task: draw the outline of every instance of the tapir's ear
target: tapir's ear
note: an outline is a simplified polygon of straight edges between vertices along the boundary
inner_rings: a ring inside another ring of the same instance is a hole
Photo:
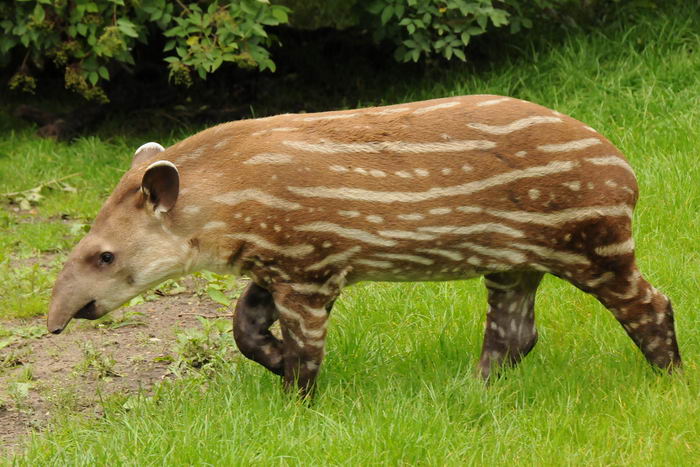
[[[153,156],[165,150],[159,143],[153,142],[148,142],[139,147],[135,152],[132,161],[131,168],[132,168],[144,162]]]
[[[160,160],[149,165],[144,174],[141,187],[147,202],[152,207],[155,212],[167,212],[171,210],[175,204],[179,193],[179,173],[177,168],[172,162],[164,160]]]

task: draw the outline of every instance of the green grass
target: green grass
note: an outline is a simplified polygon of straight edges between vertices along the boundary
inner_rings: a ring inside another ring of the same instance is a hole
[[[551,48],[524,45],[522,53],[502,59],[492,70],[477,75],[456,66],[385,88],[384,104],[448,95],[490,92],[529,99],[572,115],[601,131],[627,154],[638,175],[642,196],[634,218],[639,262],[646,276],[673,299],[685,372],[671,376],[654,374],[611,315],[593,299],[554,277],[545,279],[538,296],[539,344],[531,355],[487,389],[471,376],[478,357],[486,305],[482,281],[410,284],[361,284],[346,291],[333,312],[328,341],[328,354],[320,375],[317,399],[308,407],[281,394],[277,379],[252,362],[238,358],[206,385],[195,379],[163,384],[154,395],[123,406],[121,400],[106,401],[106,417],[96,420],[68,417],[31,441],[26,452],[13,459],[17,465],[69,464],[74,465],[136,464],[143,465],[351,464],[546,465],[697,465],[700,461],[700,332],[700,167],[696,161],[700,116],[700,16],[690,7],[674,7],[607,27],[599,32],[574,34]],[[50,192],[38,212],[43,220],[66,212],[74,219],[89,220],[128,162],[132,150],[148,138],[88,138],[71,145],[36,140],[28,129],[11,132],[8,128],[0,138],[0,192],[29,188],[45,180],[78,171],[84,175],[72,181],[79,193]],[[0,243],[5,258],[64,247],[76,238],[53,226],[29,236],[13,213],[4,225],[11,240]],[[11,271],[0,268],[0,280],[11,283]],[[13,313],[0,307],[0,316]]]

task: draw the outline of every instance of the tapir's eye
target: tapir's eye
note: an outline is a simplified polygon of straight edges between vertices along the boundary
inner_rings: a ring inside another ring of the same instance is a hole
[[[100,264],[111,264],[114,260],[114,254],[110,252],[104,252],[100,254],[99,260]]]

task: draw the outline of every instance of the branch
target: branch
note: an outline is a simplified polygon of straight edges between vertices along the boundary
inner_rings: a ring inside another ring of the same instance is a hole
[[[13,192],[9,192],[1,194],[0,197],[11,197],[16,196],[20,194],[29,192],[38,188],[42,188],[62,181],[82,174],[78,173],[74,173],[69,175],[44,182],[32,188],[24,190]]]

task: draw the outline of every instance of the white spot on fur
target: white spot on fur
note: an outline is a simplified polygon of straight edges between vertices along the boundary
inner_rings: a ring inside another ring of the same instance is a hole
[[[562,185],[572,190],[573,191],[579,191],[581,187],[581,182],[579,181],[575,181],[571,182],[566,182],[562,183]]]
[[[482,255],[505,260],[513,264],[521,264],[525,262],[527,258],[524,254],[507,248],[494,248],[486,247],[482,245],[470,242],[464,242],[456,246],[462,248],[466,248]],[[481,264],[481,259],[477,264],[470,261],[473,257],[466,260],[471,264],[477,265]]]
[[[422,177],[426,177],[430,174],[429,173],[427,170],[418,168],[419,169],[414,169],[414,173],[415,172],[417,176]]]
[[[300,141],[283,141],[282,144],[291,148],[303,151],[327,154],[348,153],[377,153],[386,152],[419,154],[424,153],[447,152],[461,152],[469,150],[485,150],[495,148],[496,142],[486,140],[466,140],[443,142],[416,142],[390,141],[355,143],[345,143],[322,140],[318,143],[311,143]]]
[[[419,231],[434,233],[458,235],[469,235],[487,233],[498,233],[519,238],[524,237],[524,233],[519,230],[502,224],[494,223],[481,223],[467,226],[432,226],[418,227]]]
[[[360,216],[360,212],[356,211],[353,211],[341,210],[337,213],[344,217],[351,218],[358,217]]]
[[[283,246],[274,244],[263,238],[254,234],[242,233],[226,234],[225,236],[227,237],[248,242],[257,247],[277,252],[285,256],[296,258],[304,257],[311,253],[314,249],[313,245],[304,244],[288,246]]]
[[[449,208],[444,207],[440,208],[434,208],[429,210],[429,213],[435,215],[443,215],[448,214],[452,212],[452,208]]]
[[[482,107],[495,105],[506,102],[511,100],[511,98],[507,97],[501,97],[499,98],[491,99],[477,103],[476,106]]]
[[[319,270],[328,265],[347,261],[351,257],[357,253],[361,250],[361,246],[354,246],[354,247],[339,253],[332,254],[327,256],[321,260],[305,268],[306,271],[312,271]]]
[[[183,212],[187,214],[196,214],[200,212],[201,211],[201,207],[200,206],[192,205],[188,205],[183,208]]]
[[[398,219],[402,220],[413,221],[417,221],[422,220],[426,217],[421,214],[415,213],[411,213],[413,214],[401,214],[397,216]]]
[[[353,263],[358,264],[369,266],[376,268],[383,269],[387,269],[393,267],[392,263],[385,261],[378,261],[366,259],[358,259],[353,261]]]
[[[513,243],[510,246],[528,251],[530,251],[546,259],[550,259],[567,264],[582,264],[587,265],[591,263],[585,256],[556,250],[550,248],[527,244]]]
[[[601,140],[597,138],[585,138],[587,139],[576,140],[563,143],[557,143],[541,145],[536,148],[543,152],[568,152],[582,150],[598,144],[602,144]]]
[[[454,107],[460,105],[460,101],[451,101],[449,102],[443,103],[430,106],[419,108],[412,113],[418,115],[437,110]]]
[[[634,240],[630,237],[629,239],[623,242],[596,247],[595,250],[596,253],[601,256],[613,256],[629,254],[634,251]]]
[[[293,162],[294,158],[290,155],[286,154],[272,153],[262,153],[258,154],[243,162],[243,164],[253,165],[266,164],[278,165],[285,164],[289,164]]]
[[[272,132],[288,132],[295,131],[299,128],[291,127],[277,127],[279,128],[275,128],[258,131],[251,134],[253,136],[259,136],[271,133]]]
[[[456,261],[460,261],[464,259],[463,255],[459,252],[441,249],[431,249],[433,248],[423,249],[420,248],[415,251],[426,253],[442,256],[451,260]]]
[[[449,175],[452,171],[452,169],[448,168],[443,168],[441,171],[442,175]]]
[[[400,107],[398,108],[389,108],[379,111],[371,111],[366,113],[369,115],[374,115],[379,116],[388,115],[405,112],[411,110],[411,108],[407,107]]]
[[[323,115],[306,117],[300,118],[302,119],[297,118],[296,121],[301,120],[307,122],[318,121],[331,120],[346,119],[355,117],[360,114],[356,111],[355,113],[351,113],[332,115]]]
[[[408,172],[404,171],[398,171],[394,174],[402,178],[411,178],[414,176]]]
[[[371,169],[369,172],[371,176],[376,177],[385,177],[386,175],[386,173],[380,170],[375,169]]]
[[[439,236],[410,231],[390,230],[383,231],[379,231],[378,234],[382,236],[392,238],[413,240],[417,241],[426,240],[435,240]]]
[[[226,228],[227,224],[221,221],[211,221],[207,223],[203,226],[204,231],[205,230],[214,229]]]
[[[528,192],[530,199],[535,200],[539,198],[540,196],[540,191],[537,189],[530,189]]]
[[[294,230],[300,231],[317,232],[326,232],[335,234],[348,239],[361,241],[365,243],[383,246],[392,246],[396,245],[396,242],[392,240],[386,240],[370,233],[359,229],[347,228],[341,226],[330,222],[317,221],[306,224],[295,226]]]
[[[483,208],[475,206],[460,206],[455,209],[460,212],[472,214],[475,213],[480,213],[484,211]]]
[[[377,253],[373,255],[381,258],[393,259],[421,264],[426,265],[430,265],[434,264],[434,260],[427,258],[415,255],[404,254],[388,253]]]
[[[538,124],[549,123],[558,123],[562,121],[560,118],[543,116],[532,116],[517,120],[505,125],[490,125],[479,123],[470,123],[466,126],[489,134],[498,135],[506,135]]]
[[[366,216],[366,220],[373,223],[381,223],[384,221],[382,217],[377,215],[368,215],[370,216]]]

